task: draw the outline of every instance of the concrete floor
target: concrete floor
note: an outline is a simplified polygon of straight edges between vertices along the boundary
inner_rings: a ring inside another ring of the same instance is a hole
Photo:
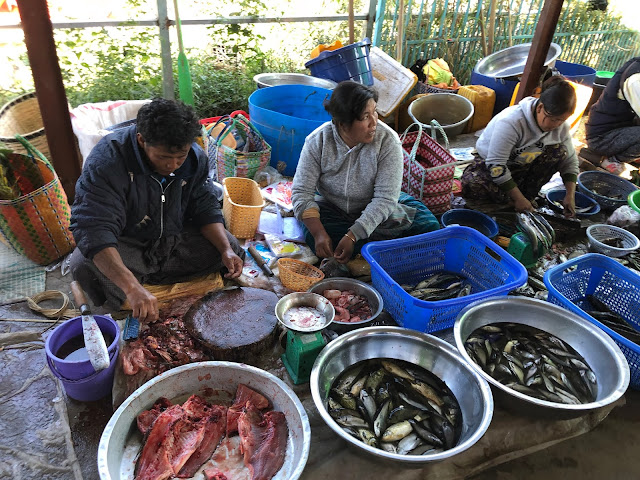
[[[52,480],[97,480],[96,453],[101,433],[112,413],[110,396],[97,402],[83,403],[69,399],[49,372],[40,340],[22,340],[13,342],[2,336],[9,333],[32,332],[37,337],[47,330],[48,325],[38,323],[0,322],[0,361],[4,367],[0,371],[0,428],[6,434],[0,440],[0,478],[26,479],[37,478]],[[610,415],[592,431],[532,454],[506,462],[474,476],[471,480],[573,480],[618,479],[623,480],[640,478],[640,456],[636,453],[640,440],[640,392],[628,391],[624,397],[625,404],[613,409]],[[0,307],[0,318],[39,318],[25,302]],[[70,275],[62,277],[59,269],[47,274],[46,290],[62,290],[69,294]],[[464,147],[476,143],[472,134],[458,138],[453,146]],[[396,479],[404,477],[400,467]],[[106,313],[100,309],[94,309],[94,313]]]

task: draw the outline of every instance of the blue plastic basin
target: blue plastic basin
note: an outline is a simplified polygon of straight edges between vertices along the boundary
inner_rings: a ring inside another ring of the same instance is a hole
[[[294,176],[302,148],[306,138],[312,131],[331,119],[323,105],[324,100],[330,98],[332,91],[324,88],[306,85],[275,85],[271,87],[256,90],[249,96],[249,112],[251,121],[272,148],[271,159],[271,166],[278,169],[286,176]],[[284,169],[279,169],[278,164]]]
[[[453,225],[467,226],[476,230],[489,238],[493,238],[499,233],[499,227],[495,220],[483,213],[475,210],[461,208],[449,210],[442,215],[441,220],[441,224],[445,227]]]
[[[315,58],[305,63],[305,67],[309,69],[312,75],[316,77],[332,80],[339,83],[340,81],[350,80],[370,86],[374,83],[372,70],[369,55],[369,51],[371,43],[369,39],[365,38],[364,40],[343,47],[335,50],[326,50],[322,52]]]

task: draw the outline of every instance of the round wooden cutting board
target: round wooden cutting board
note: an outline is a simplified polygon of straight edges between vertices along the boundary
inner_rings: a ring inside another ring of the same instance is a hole
[[[211,352],[215,360],[240,361],[248,363],[274,344],[277,334],[277,319],[275,315],[275,308],[278,298],[273,292],[249,287],[239,287],[212,292],[194,303],[184,316],[184,323],[190,334],[202,342]]]

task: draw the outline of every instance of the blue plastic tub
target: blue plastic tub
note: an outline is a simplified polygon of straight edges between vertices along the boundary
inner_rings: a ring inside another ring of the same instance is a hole
[[[461,208],[449,210],[442,215],[441,220],[441,224],[445,227],[453,225],[468,226],[478,231],[489,238],[493,238],[498,234],[499,230],[498,224],[494,219],[483,213],[475,210]]]
[[[575,83],[582,84],[589,87],[593,86],[596,76],[596,70],[590,67],[580,64],[556,60],[555,67],[559,72],[569,80]]]
[[[492,89],[496,94],[496,98],[493,113],[494,116],[509,106],[514,91],[519,82],[517,77],[501,78],[497,78],[484,75],[474,70],[471,75],[470,84],[473,85],[482,85]]]
[[[583,208],[592,207],[588,211],[575,214],[579,217],[586,217],[594,215],[600,212],[600,205],[596,200],[581,192],[575,192],[575,204],[576,208]],[[562,213],[564,208],[560,209],[554,202],[562,203],[566,194],[566,190],[563,188],[559,188],[548,191],[545,196],[550,203],[551,208]]]
[[[629,365],[631,378],[630,387],[640,391],[640,346],[620,335],[594,318],[585,311],[589,309],[588,301],[585,297],[590,294],[605,304],[610,310],[619,314],[638,331],[640,331],[640,276],[613,259],[601,254],[589,253],[568,261],[550,269],[546,272],[543,279],[548,291],[548,301],[561,306],[583,317],[609,334],[622,351]]]
[[[371,44],[370,39],[366,38],[363,40],[343,47],[335,50],[326,50],[322,52],[315,58],[305,63],[305,67],[309,69],[312,75],[316,77],[332,80],[338,83],[347,80],[352,80],[365,85],[372,86],[374,82],[373,78],[372,69],[369,57],[369,51]]]
[[[307,135],[327,121],[332,119],[323,106],[324,100],[330,98],[332,91],[324,88],[306,85],[276,85],[271,87],[256,90],[249,96],[249,112],[252,123],[272,148],[271,157],[271,166],[278,169],[278,164],[284,167],[283,176],[294,176],[301,152]]]
[[[466,306],[475,301],[494,296],[507,295],[510,291],[523,285],[527,280],[527,271],[515,258],[482,234],[471,228],[462,226],[451,226],[440,230],[405,238],[367,243],[361,252],[370,265],[373,286],[382,295],[385,308],[400,326],[428,333],[453,327],[458,313]],[[427,277],[441,271],[447,271],[465,276],[471,282],[473,294],[464,297],[432,302],[419,300],[411,296],[402,289],[401,284],[415,284]]]

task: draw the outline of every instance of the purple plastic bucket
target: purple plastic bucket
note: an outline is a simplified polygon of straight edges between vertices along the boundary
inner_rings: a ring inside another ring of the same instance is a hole
[[[108,368],[99,372],[95,371],[89,360],[72,361],[59,358],[55,355],[65,343],[75,337],[83,337],[81,317],[72,318],[57,327],[46,340],[45,347],[49,366],[54,375],[62,381],[68,396],[81,401],[90,401],[99,399],[107,395],[111,390],[119,348],[120,330],[117,323],[109,317],[98,315],[93,315],[103,334],[112,337],[113,341],[108,346],[108,351],[111,362]]]

